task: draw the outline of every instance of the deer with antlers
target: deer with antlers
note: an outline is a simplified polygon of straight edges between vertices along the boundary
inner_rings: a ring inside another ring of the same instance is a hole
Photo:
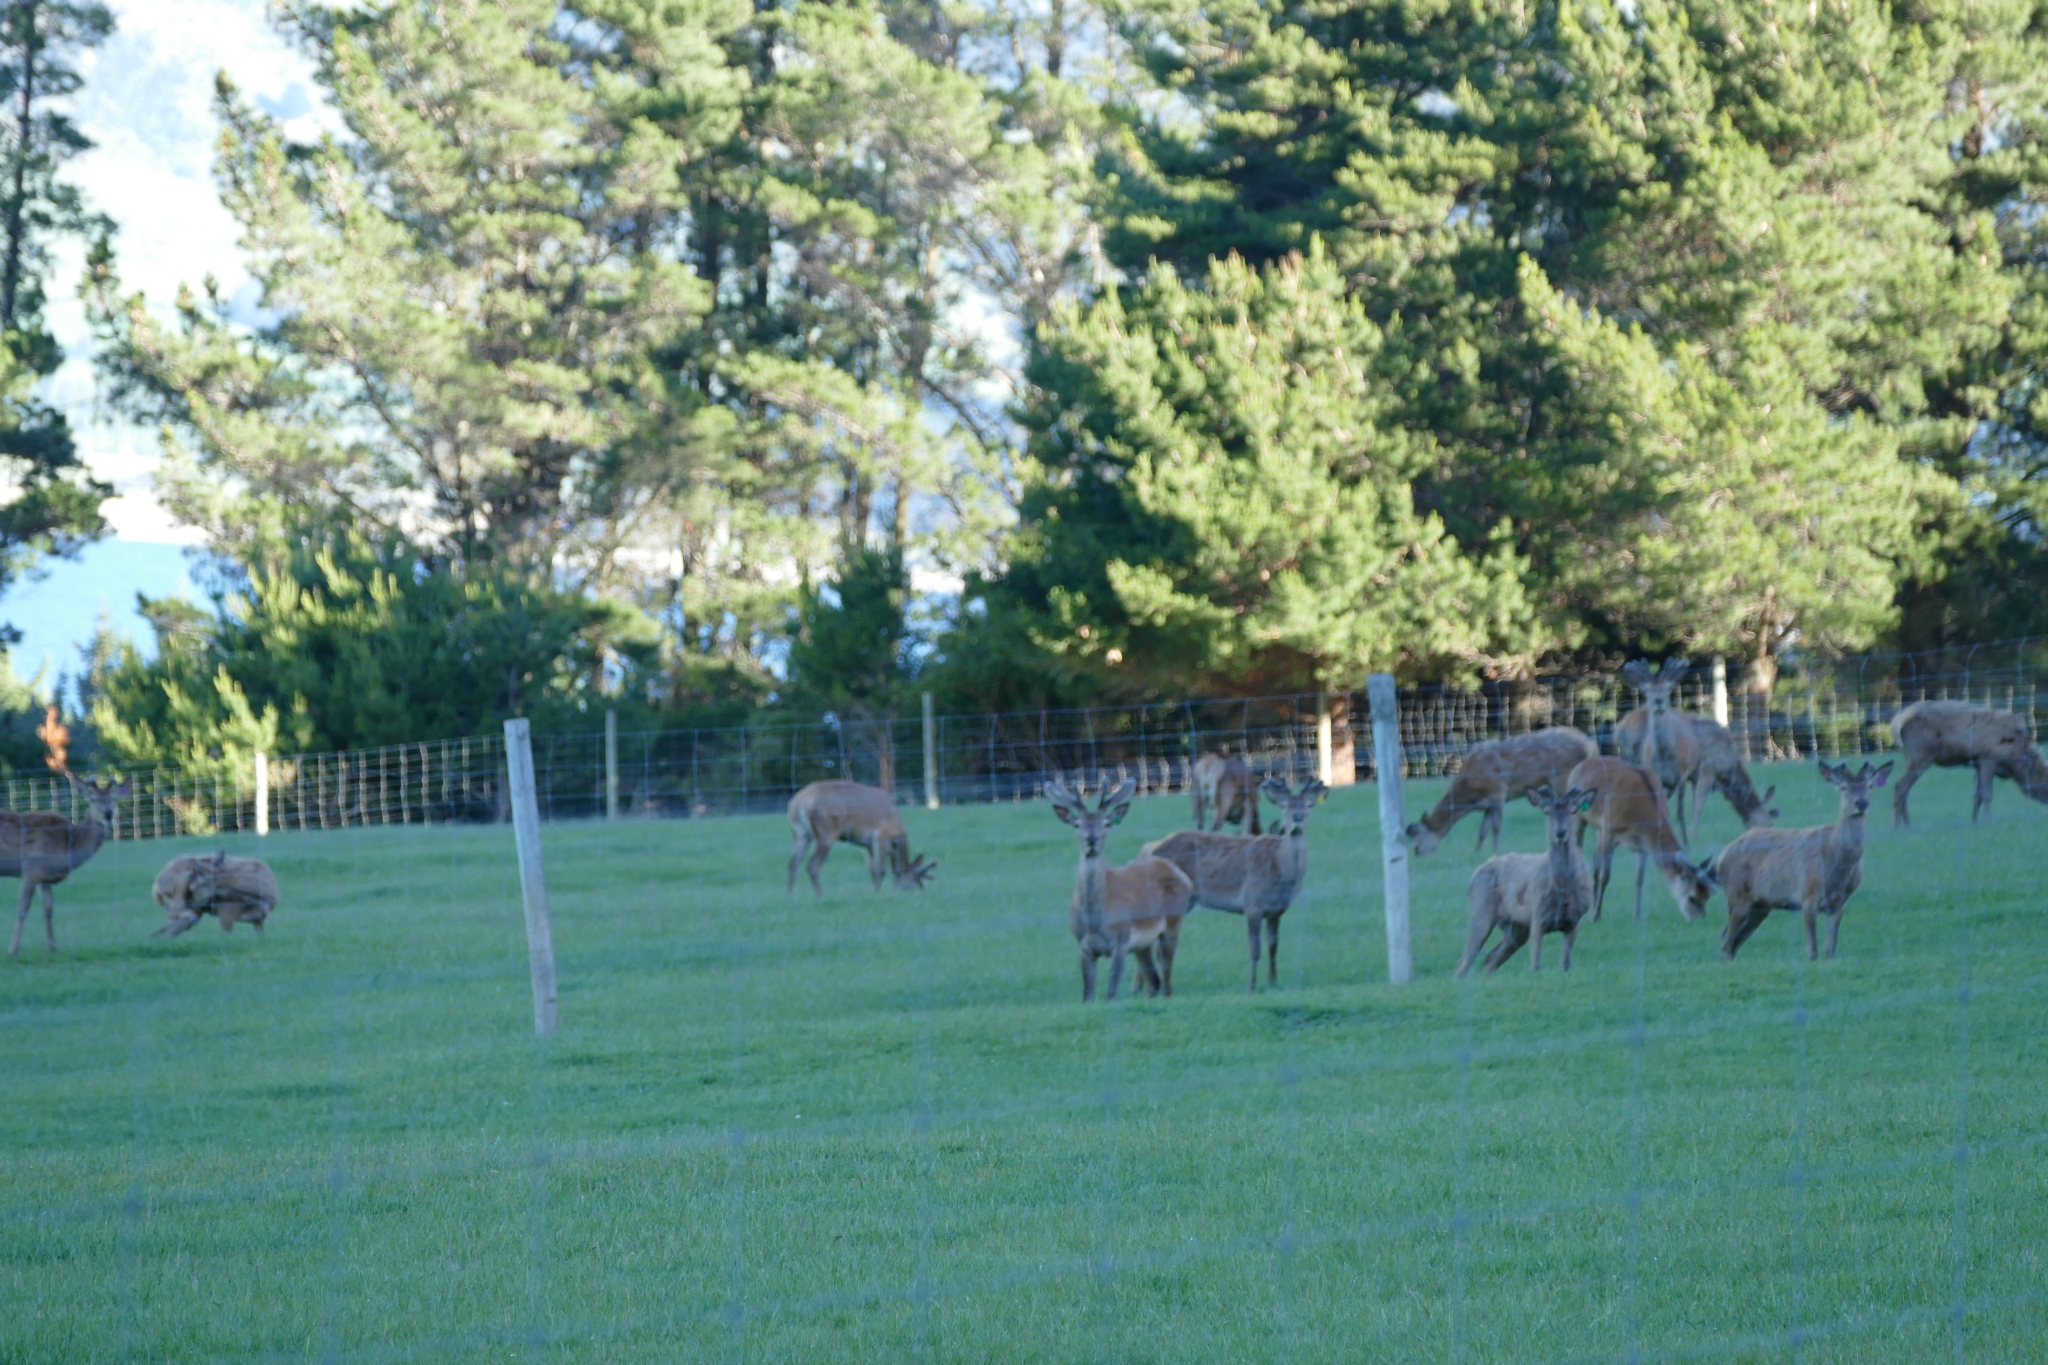
[[[1707,796],[1720,792],[1746,828],[1768,827],[1778,813],[1770,804],[1775,794],[1775,786],[1758,793],[1739,754],[1732,732],[1709,717],[1675,710],[1666,714],[1664,724],[1686,729],[1693,754],[1691,804],[1694,832],[1703,815]],[[1619,754],[1633,762],[1642,762],[1651,711],[1645,706],[1632,710],[1615,729],[1615,743]]]
[[[1578,928],[1594,904],[1589,870],[1573,838],[1575,819],[1593,799],[1592,794],[1573,786],[1560,797],[1547,782],[1531,788],[1527,799],[1546,816],[1547,852],[1497,854],[1479,867],[1469,882],[1468,898],[1470,913],[1467,947],[1454,976],[1464,978],[1496,927],[1503,935],[1484,963],[1487,973],[1496,970],[1526,943],[1530,946],[1532,971],[1539,970],[1543,935],[1553,932],[1563,934],[1562,970],[1569,971]]]
[[[1098,958],[1111,958],[1107,997],[1116,998],[1128,957],[1137,957],[1141,990],[1172,995],[1172,970],[1182,923],[1190,907],[1194,884],[1181,869],[1162,857],[1142,856],[1120,867],[1110,867],[1102,855],[1107,832],[1127,816],[1136,783],[1127,777],[1091,808],[1084,796],[1058,778],[1045,782],[1043,791],[1058,818],[1076,830],[1082,852],[1070,906],[1070,927],[1079,946],[1084,1002],[1094,998]]]
[[[1639,855],[1634,904],[1636,919],[1643,916],[1643,887],[1648,866],[1654,863],[1685,918],[1700,919],[1714,887],[1706,874],[1687,860],[1670,822],[1661,784],[1650,770],[1607,755],[1581,762],[1569,775],[1569,785],[1592,798],[1575,817],[1575,843],[1589,824],[1598,833],[1592,865],[1593,894],[1592,919],[1601,919],[1605,892],[1611,880],[1613,856],[1617,847],[1628,847]]]
[[[1540,784],[1560,788],[1568,784],[1568,775],[1578,763],[1599,753],[1596,744],[1582,732],[1570,726],[1559,726],[1474,746],[1465,756],[1442,799],[1422,819],[1406,826],[1405,834],[1413,840],[1416,856],[1432,854],[1459,820],[1475,810],[1483,812],[1476,847],[1482,849],[1490,833],[1496,855],[1507,802],[1520,798]]]
[[[90,859],[110,835],[119,799],[131,791],[128,781],[100,783],[82,780],[67,771],[66,775],[87,801],[86,818],[78,823],[53,812],[0,812],[0,876],[20,877],[23,886],[9,955],[18,956],[25,927],[36,891],[41,890],[49,952],[55,952],[53,887]]]
[[[788,889],[794,893],[800,863],[805,868],[817,894],[822,895],[819,871],[832,848],[841,841],[866,850],[873,887],[878,892],[886,875],[898,889],[921,889],[937,864],[909,854],[907,833],[892,795],[879,789],[843,780],[825,780],[806,785],[791,798],[787,808],[795,845],[788,867]]]
[[[1263,933],[1267,943],[1268,986],[1277,984],[1277,950],[1280,920],[1300,891],[1307,871],[1306,818],[1328,788],[1319,780],[1309,780],[1298,793],[1290,790],[1287,783],[1277,777],[1267,779],[1260,789],[1282,812],[1274,833],[1248,837],[1203,831],[1183,831],[1141,847],[1141,856],[1162,858],[1174,864],[1192,881],[1194,901],[1207,907],[1244,916],[1250,943],[1250,989],[1256,991]]]
[[[1861,885],[1866,817],[1872,792],[1884,785],[1894,765],[1890,761],[1875,770],[1867,762],[1853,775],[1845,764],[1831,767],[1824,759],[1819,764],[1821,776],[1842,793],[1837,822],[1831,825],[1796,830],[1752,829],[1728,845],[1713,864],[1713,873],[1727,899],[1728,922],[1723,939],[1723,960],[1732,960],[1741,946],[1774,909],[1799,910],[1803,918],[1809,961],[1818,958],[1817,921],[1822,912],[1829,916],[1826,956],[1835,957],[1841,919],[1847,901]]]
[[[1643,704],[1617,727],[1616,742],[1623,758],[1654,773],[1676,813],[1676,827],[1682,845],[1690,839],[1685,794],[1688,785],[1698,787],[1701,762],[1700,744],[1684,713],[1675,706],[1677,687],[1690,670],[1689,659],[1667,659],[1660,672],[1653,673],[1646,661],[1634,660],[1624,665],[1623,676],[1643,694]],[[1691,814],[1695,823],[1699,813],[1696,809]]]
[[[1928,767],[1974,767],[1975,775],[1971,821],[1991,804],[1994,780],[2002,776],[2014,781],[2027,797],[2048,804],[2048,763],[2033,743],[2026,719],[2013,713],[1951,701],[1921,701],[1902,708],[1892,720],[1893,731],[1907,764],[1895,788],[1893,802],[1895,825],[1909,825],[1908,793]]]

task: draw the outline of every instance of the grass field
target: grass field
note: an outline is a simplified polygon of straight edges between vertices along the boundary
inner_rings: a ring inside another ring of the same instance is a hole
[[[832,856],[823,902],[783,893],[788,832],[781,818],[549,827],[547,856],[562,981],[560,1037],[534,1041],[510,831],[500,828],[349,831],[264,841],[288,897],[265,938],[202,926],[166,944],[147,889],[170,844],[112,845],[58,893],[60,953],[0,964],[0,1361],[210,1361],[2038,1361],[2048,1355],[2048,1063],[2042,812],[2002,783],[1993,818],[1970,828],[1966,777],[1939,772],[1918,787],[1910,834],[1874,811],[1864,888],[1847,912],[1838,961],[1805,964],[1795,915],[1774,916],[1731,967],[1717,961],[1722,902],[1687,924],[1654,882],[1645,923],[1615,913],[1582,933],[1576,967],[1455,982],[1475,820],[1415,869],[1416,983],[1386,986],[1373,788],[1337,792],[1313,820],[1310,882],[1285,922],[1279,990],[1246,997],[1242,923],[1204,911],[1187,923],[1174,1000],[1083,1005],[1066,915],[1076,844],[1042,805],[910,812],[914,844],[942,861],[928,893],[872,895],[854,850]],[[1787,825],[1832,819],[1834,799],[1805,766],[1772,771]],[[1111,843],[1115,858],[1186,820],[1184,798],[1143,801]],[[1506,847],[1536,848],[1541,820],[1524,804],[1509,816]],[[1705,845],[1735,831],[1717,797]],[[1412,784],[1411,812],[1442,784]]]

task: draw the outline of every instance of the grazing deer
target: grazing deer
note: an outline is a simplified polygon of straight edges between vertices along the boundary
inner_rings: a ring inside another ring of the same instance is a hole
[[[1261,833],[1257,789],[1250,769],[1244,759],[1211,753],[1199,756],[1194,766],[1193,779],[1194,824],[1197,830],[1208,828],[1220,830],[1225,823],[1237,824],[1254,836]],[[1205,823],[1208,810],[1214,810],[1214,826]]]
[[[119,798],[130,793],[129,781],[103,784],[81,780],[67,772],[73,785],[87,798],[86,820],[76,823],[51,812],[12,813],[0,811],[0,876],[20,877],[22,891],[9,955],[17,956],[36,889],[41,889],[49,952],[55,952],[53,887],[93,856],[109,835]]]
[[[1502,938],[1484,962],[1489,974],[1510,958],[1526,942],[1530,944],[1532,971],[1540,970],[1541,940],[1548,931],[1564,935],[1562,969],[1569,971],[1578,926],[1594,904],[1590,873],[1574,839],[1575,818],[1592,799],[1591,794],[1572,786],[1560,797],[1547,782],[1530,790],[1528,800],[1546,815],[1547,845],[1545,854],[1515,853],[1493,856],[1475,871],[1469,885],[1470,920],[1466,950],[1454,975],[1464,977],[1495,927],[1502,929]]]
[[[1991,804],[1994,778],[2002,776],[2014,781],[2026,796],[2048,804],[2048,764],[2031,741],[2026,721],[2016,714],[1949,701],[1922,701],[1903,708],[1893,719],[1892,728],[1907,765],[1896,786],[1893,801],[1895,825],[1908,826],[1908,792],[1928,767],[1974,766],[1976,773],[1971,820]]]
[[[1694,754],[1691,807],[1695,830],[1704,813],[1706,798],[1719,790],[1746,828],[1767,827],[1778,813],[1770,807],[1775,786],[1758,795],[1729,730],[1709,717],[1674,710],[1666,716],[1666,725],[1681,725],[1690,732],[1689,741]],[[1623,757],[1640,764],[1650,713],[1647,707],[1638,707],[1620,722],[1615,732],[1616,748]]]
[[[1600,756],[1582,762],[1569,776],[1569,785],[1591,795],[1591,803],[1577,816],[1576,838],[1588,824],[1597,831],[1596,851],[1592,861],[1593,895],[1592,918],[1601,919],[1616,847],[1628,847],[1639,855],[1635,894],[1635,918],[1643,916],[1643,888],[1647,866],[1654,864],[1686,919],[1700,919],[1714,887],[1706,874],[1687,860],[1671,826],[1662,788],[1652,771],[1613,757]]]
[[[1673,705],[1677,688],[1691,667],[1687,659],[1671,659],[1654,675],[1645,661],[1631,661],[1624,666],[1623,676],[1643,694],[1644,704],[1625,718],[1615,733],[1620,756],[1655,773],[1678,816],[1677,825],[1682,844],[1691,840],[1685,794],[1687,785],[1699,786],[1700,744],[1687,716]],[[1696,824],[1700,814],[1696,797],[1689,823]],[[1635,741],[1633,749],[1623,740],[1626,735]]]
[[[1101,851],[1108,831],[1128,814],[1135,783],[1127,777],[1090,809],[1085,798],[1059,779],[1046,781],[1043,790],[1058,817],[1077,831],[1082,852],[1070,908],[1070,927],[1080,949],[1084,1002],[1094,998],[1097,958],[1111,957],[1107,997],[1116,998],[1128,954],[1138,957],[1141,988],[1171,997],[1173,964],[1182,922],[1188,911],[1194,885],[1182,870],[1163,858],[1142,856],[1121,867],[1108,867]]]
[[[1483,811],[1476,849],[1483,849],[1490,832],[1498,854],[1500,832],[1507,801],[1521,798],[1535,787],[1546,783],[1557,789],[1565,786],[1575,765],[1598,754],[1598,746],[1578,729],[1561,726],[1474,746],[1465,757],[1448,790],[1428,814],[1405,828],[1418,857],[1434,852],[1458,821],[1474,810]]]
[[[1256,991],[1263,928],[1267,943],[1269,985],[1277,985],[1277,948],[1281,918],[1299,892],[1307,873],[1306,817],[1328,789],[1320,780],[1311,780],[1298,792],[1290,791],[1287,783],[1276,777],[1262,783],[1262,792],[1281,809],[1275,833],[1246,837],[1203,831],[1184,831],[1142,846],[1141,855],[1170,861],[1191,879],[1194,903],[1245,917],[1250,947],[1250,989]]]
[[[885,875],[892,874],[897,889],[921,889],[937,864],[909,854],[907,834],[893,797],[880,789],[842,780],[825,780],[806,785],[791,798],[787,808],[795,845],[788,867],[788,890],[794,891],[799,864],[810,854],[806,869],[817,894],[822,895],[819,870],[836,842],[847,842],[867,850],[873,887],[879,892]]]
[[[204,914],[215,913],[223,932],[231,932],[236,922],[248,922],[260,935],[268,915],[279,902],[279,886],[270,868],[260,860],[228,857],[222,850],[211,855],[183,855],[166,864],[153,883],[153,899],[167,912],[167,923],[153,936],[175,937],[192,928]]]
[[[1802,912],[1810,961],[1818,958],[1817,919],[1824,910],[1829,916],[1826,956],[1835,957],[1841,917],[1848,899],[1861,885],[1866,816],[1872,790],[1884,785],[1893,765],[1890,761],[1874,771],[1868,763],[1853,776],[1845,764],[1833,767],[1821,760],[1821,776],[1842,793],[1838,820],[1832,825],[1796,830],[1756,829],[1747,831],[1721,851],[1713,872],[1728,901],[1728,923],[1722,946],[1723,960],[1732,960],[1741,946],[1773,909],[1796,909]]]

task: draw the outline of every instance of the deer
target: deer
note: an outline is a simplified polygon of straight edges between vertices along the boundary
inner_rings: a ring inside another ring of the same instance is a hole
[[[1212,828],[1220,831],[1225,823],[1237,824],[1242,831],[1248,825],[1250,835],[1262,834],[1257,791],[1251,770],[1243,758],[1210,753],[1200,756],[1194,764],[1193,778],[1194,824],[1197,830]],[[1214,826],[1205,824],[1208,810],[1214,811]]]
[[[1832,960],[1836,953],[1841,918],[1847,902],[1861,884],[1866,817],[1872,791],[1885,785],[1894,763],[1873,770],[1867,762],[1853,775],[1845,764],[1832,766],[1822,759],[1819,765],[1821,776],[1842,793],[1838,817],[1835,824],[1796,830],[1756,829],[1747,831],[1723,849],[1711,870],[1727,899],[1728,921],[1722,944],[1722,959],[1732,961],[1742,945],[1773,909],[1798,909],[1803,916],[1809,962],[1818,958],[1817,921],[1823,911],[1830,917],[1825,954]]]
[[[788,889],[794,893],[799,866],[809,854],[805,868],[817,894],[823,896],[819,870],[836,842],[845,842],[866,849],[874,890],[879,891],[886,874],[898,890],[921,889],[938,864],[908,854],[908,836],[892,795],[879,789],[843,780],[825,780],[806,785],[789,800],[787,811],[795,842],[788,868]]]
[[[1531,946],[1531,972],[1540,970],[1542,937],[1549,932],[1560,932],[1564,938],[1562,969],[1569,972],[1578,926],[1593,907],[1593,890],[1589,869],[1575,842],[1575,819],[1593,799],[1591,794],[1573,785],[1560,797],[1549,783],[1540,783],[1527,794],[1531,804],[1545,814],[1547,833],[1546,852],[1497,854],[1475,870],[1467,889],[1470,912],[1467,946],[1454,976],[1464,978],[1494,929],[1502,929],[1502,938],[1484,961],[1489,974],[1506,962],[1526,941]]]
[[[176,937],[193,927],[204,914],[215,914],[224,933],[231,932],[237,922],[248,922],[259,935],[269,914],[280,901],[276,877],[265,863],[255,859],[231,858],[222,850],[210,855],[183,855],[170,861],[153,881],[153,899],[167,914],[167,922],[153,937]]]
[[[1691,808],[1694,824],[1703,816],[1706,798],[1717,791],[1722,794],[1746,828],[1768,827],[1779,813],[1769,805],[1775,794],[1775,785],[1758,795],[1729,730],[1709,717],[1673,710],[1666,715],[1666,724],[1687,728],[1694,755]],[[1649,708],[1639,706],[1618,724],[1615,734],[1616,748],[1623,757],[1639,763],[1647,729]]]
[[[1082,848],[1070,909],[1070,927],[1079,947],[1084,1003],[1094,997],[1098,958],[1111,958],[1107,998],[1116,998],[1129,955],[1137,958],[1140,970],[1139,986],[1145,993],[1172,996],[1172,974],[1181,926],[1190,906],[1194,884],[1183,870],[1164,858],[1143,855],[1120,867],[1109,867],[1102,854],[1107,832],[1127,816],[1136,782],[1127,777],[1090,808],[1085,797],[1059,779],[1048,780],[1042,788],[1057,817],[1076,830]]]
[[[1591,801],[1576,817],[1575,842],[1589,825],[1597,831],[1596,849],[1592,862],[1593,894],[1592,919],[1601,919],[1616,847],[1628,847],[1639,855],[1635,894],[1635,918],[1643,917],[1643,889],[1647,867],[1654,863],[1683,916],[1692,921],[1702,917],[1714,887],[1708,876],[1683,856],[1683,849],[1671,825],[1662,787],[1653,771],[1610,756],[1598,756],[1580,763],[1569,776],[1569,785],[1591,795]]]
[[[1141,846],[1141,857],[1155,857],[1172,863],[1192,881],[1194,904],[1245,917],[1250,949],[1250,991],[1257,992],[1262,930],[1267,943],[1268,985],[1277,985],[1277,954],[1280,920],[1299,892],[1307,871],[1306,818],[1328,789],[1320,780],[1311,779],[1297,792],[1277,776],[1263,782],[1261,790],[1282,812],[1273,833],[1247,837],[1203,831],[1185,831]]]
[[[1475,810],[1483,811],[1475,850],[1482,850],[1490,833],[1496,855],[1507,802],[1524,796],[1537,785],[1565,786],[1574,766],[1598,753],[1597,745],[1581,731],[1566,725],[1473,746],[1465,757],[1448,790],[1428,814],[1405,828],[1417,856],[1432,854],[1460,819]]]
[[[1913,785],[1929,767],[1973,766],[1976,771],[1971,817],[1973,823],[1991,802],[1995,777],[2012,779],[2029,798],[2048,805],[2048,764],[2032,741],[2025,719],[2015,714],[1951,701],[1922,701],[1903,708],[1892,720],[1893,733],[1907,764],[1893,792],[1894,825],[1909,827],[1908,796]]]
[[[99,783],[80,779],[67,771],[66,775],[87,801],[86,819],[77,823],[53,812],[0,813],[0,876],[20,877],[23,886],[9,956],[18,956],[35,892],[41,890],[48,950],[55,953],[53,888],[94,855],[110,835],[119,799],[131,792],[129,781]]]
[[[1634,660],[1624,665],[1623,676],[1642,693],[1645,702],[1617,726],[1616,743],[1622,757],[1655,773],[1678,815],[1677,826],[1682,845],[1691,840],[1684,788],[1699,785],[1700,745],[1688,717],[1673,705],[1677,687],[1690,670],[1689,659],[1667,659],[1659,673],[1653,673],[1646,661]],[[1689,823],[1697,824],[1699,800],[1695,799]],[[1624,735],[1634,738],[1634,749],[1624,742]]]

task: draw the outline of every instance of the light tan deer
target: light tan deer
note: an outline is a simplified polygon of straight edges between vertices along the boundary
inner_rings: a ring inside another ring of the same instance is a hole
[[[1578,927],[1594,905],[1591,876],[1575,842],[1575,818],[1593,800],[1590,794],[1572,786],[1561,797],[1545,782],[1531,790],[1527,799],[1546,815],[1547,844],[1545,853],[1513,853],[1493,856],[1475,871],[1469,885],[1470,920],[1466,950],[1454,975],[1463,978],[1494,929],[1502,929],[1502,938],[1484,962],[1488,973],[1496,970],[1526,942],[1531,946],[1531,971],[1539,970],[1543,935],[1557,931],[1564,936],[1562,969],[1569,971]]]
[[[1615,735],[1620,756],[1655,773],[1677,816],[1677,829],[1682,845],[1691,839],[1685,795],[1687,786],[1697,786],[1701,759],[1698,741],[1691,725],[1674,703],[1678,686],[1690,669],[1688,659],[1667,659],[1661,672],[1653,674],[1646,662],[1638,660],[1625,664],[1622,675],[1643,694],[1644,704],[1623,720]],[[1623,742],[1624,733],[1637,739],[1633,749]],[[1698,822],[1697,808],[1690,813],[1691,823]]]
[[[907,834],[893,796],[879,789],[839,779],[809,783],[792,797],[787,808],[795,845],[788,867],[788,888],[794,892],[799,866],[809,854],[805,868],[817,894],[822,895],[819,871],[835,843],[848,842],[866,850],[873,887],[879,892],[885,875],[892,875],[897,889],[921,889],[937,864],[909,854]]]
[[[1591,795],[1591,803],[1578,815],[1576,837],[1589,825],[1597,831],[1596,850],[1592,862],[1594,920],[1601,918],[1616,847],[1626,847],[1638,853],[1638,868],[1635,887],[1635,918],[1643,916],[1643,888],[1647,867],[1654,863],[1684,917],[1699,920],[1714,889],[1706,874],[1687,860],[1671,825],[1662,789],[1653,772],[1615,757],[1600,756],[1582,762],[1569,776],[1569,785]]]
[[[1194,885],[1184,872],[1164,858],[1142,856],[1121,867],[1108,867],[1102,851],[1108,831],[1128,815],[1135,783],[1127,777],[1090,809],[1085,798],[1059,779],[1046,781],[1043,790],[1058,817],[1077,831],[1082,852],[1070,906],[1070,927],[1079,946],[1084,1002],[1093,999],[1099,957],[1111,958],[1107,997],[1116,998],[1128,955],[1137,957],[1140,969],[1140,988],[1152,994],[1172,995],[1172,970],[1182,923],[1188,911]]]
[[[53,887],[93,856],[109,836],[119,798],[130,793],[130,783],[94,783],[66,773],[75,787],[87,798],[86,820],[76,823],[50,812],[14,813],[0,811],[0,876],[20,877],[23,886],[9,955],[18,955],[26,923],[36,891],[41,888],[48,949],[55,952]]]
[[[223,932],[230,932],[237,922],[249,923],[260,935],[268,915],[279,904],[279,886],[270,868],[260,860],[228,857],[222,850],[211,855],[184,855],[174,859],[161,870],[153,885],[153,898],[167,914],[167,923],[155,933],[155,937],[175,937],[192,928],[204,914],[215,914]]]
[[[1908,793],[1928,767],[1973,766],[1976,771],[1971,820],[1991,804],[1994,779],[2002,776],[2014,781],[2028,797],[2048,805],[2048,764],[2032,742],[2025,719],[2015,714],[1951,701],[1923,701],[1906,706],[1893,717],[1892,728],[1907,765],[1896,786],[1893,799],[1895,825],[1908,826]]]
[[[1809,961],[1818,958],[1817,921],[1823,911],[1829,916],[1826,954],[1835,957],[1841,917],[1848,899],[1860,887],[1867,812],[1872,791],[1884,785],[1893,763],[1874,770],[1867,763],[1853,776],[1845,765],[1832,766],[1821,760],[1821,776],[1842,793],[1838,820],[1832,825],[1796,830],[1755,829],[1747,831],[1721,851],[1713,872],[1728,902],[1728,923],[1722,946],[1723,960],[1732,960],[1741,946],[1774,909],[1797,909],[1803,914]]]
[[[1171,862],[1192,880],[1194,903],[1245,917],[1250,949],[1250,989],[1256,991],[1263,928],[1266,941],[1269,986],[1277,984],[1277,948],[1281,918],[1300,891],[1307,871],[1306,817],[1328,789],[1321,781],[1312,779],[1298,792],[1290,791],[1288,784],[1275,776],[1262,783],[1261,791],[1280,808],[1281,816],[1274,833],[1248,837],[1203,831],[1184,831],[1143,846],[1140,854]]]
[[[1225,823],[1237,824],[1254,836],[1262,833],[1257,790],[1251,770],[1243,758],[1210,753],[1200,756],[1194,765],[1193,784],[1194,826],[1198,829],[1212,828],[1219,831]],[[1213,826],[1205,823],[1210,809],[1215,813]]]
[[[1707,797],[1719,790],[1746,828],[1768,827],[1778,812],[1770,806],[1775,786],[1758,795],[1729,730],[1709,717],[1674,710],[1666,716],[1666,725],[1685,727],[1694,756],[1691,804],[1696,831]],[[1638,707],[1622,720],[1614,733],[1618,753],[1633,762],[1640,762],[1650,713],[1647,707]]]
[[[1542,783],[1562,790],[1574,766],[1598,753],[1597,745],[1578,729],[1562,726],[1477,745],[1468,752],[1445,794],[1428,814],[1405,828],[1418,857],[1434,852],[1458,821],[1474,810],[1484,811],[1475,848],[1482,850],[1490,832],[1498,854],[1500,831],[1507,802],[1520,798]]]

